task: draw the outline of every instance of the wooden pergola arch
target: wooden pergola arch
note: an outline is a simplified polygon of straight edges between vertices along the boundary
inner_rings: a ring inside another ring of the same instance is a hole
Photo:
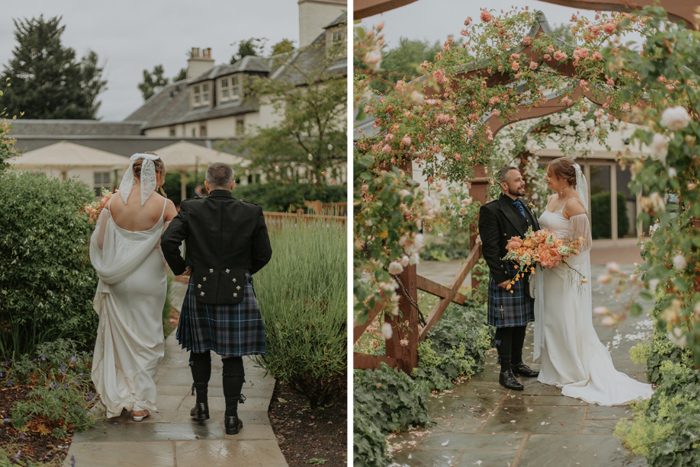
[[[470,254],[449,286],[445,287],[417,274],[416,266],[408,266],[399,277],[402,287],[399,305],[400,317],[389,316],[385,319],[392,327],[392,337],[386,340],[386,357],[354,352],[354,368],[378,368],[381,362],[409,373],[418,365],[418,343],[425,339],[429,328],[437,323],[450,303],[464,304],[469,298],[458,292],[460,287],[481,256],[481,246],[475,234],[471,240]],[[548,95],[545,102],[532,102],[521,104],[508,119],[489,115],[483,117],[494,136],[503,128],[512,123],[546,116],[565,110],[584,97],[597,104],[602,104],[596,96],[577,82],[566,95],[573,101],[570,105],[560,102],[565,95]],[[486,79],[487,86],[506,85],[517,81],[509,75],[488,73],[489,63],[481,63],[469,67],[455,76],[455,81],[472,78]],[[576,70],[572,59],[561,63],[552,59],[546,60],[530,46],[522,46],[507,53],[525,54],[530,60],[549,67],[564,76],[576,78]],[[417,303],[417,290],[422,290],[441,298],[425,319],[427,324],[420,330],[418,324],[418,311],[412,303]],[[471,182],[470,196],[476,201],[483,203],[487,201],[488,178],[483,166],[476,166],[475,177]],[[543,12],[538,11],[536,22],[528,33],[532,38],[553,34]],[[355,343],[384,307],[379,303],[369,314],[367,320],[361,324],[355,323],[353,335]],[[425,88],[426,95],[442,95],[443,87]],[[412,164],[410,160],[399,167],[408,174],[412,173]],[[408,345],[401,346],[402,337],[408,341]],[[421,77],[415,81],[419,83],[428,77]],[[563,42],[556,39],[563,46]]]

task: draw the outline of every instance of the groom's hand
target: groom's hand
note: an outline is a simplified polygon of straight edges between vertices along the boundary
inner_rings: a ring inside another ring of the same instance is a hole
[[[191,276],[191,267],[187,267],[183,273],[182,272],[181,276]]]
[[[498,285],[498,286],[503,288],[507,288],[508,285],[511,284],[511,280],[507,280],[499,284]]]

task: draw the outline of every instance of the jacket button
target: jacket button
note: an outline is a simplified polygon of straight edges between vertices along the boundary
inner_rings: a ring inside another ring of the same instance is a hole
[[[199,284],[197,286],[200,290],[202,286],[203,285]]]
[[[209,272],[212,273],[215,271],[212,269],[210,269]]]
[[[203,292],[201,292],[200,295],[203,296],[206,294]]]
[[[238,286],[236,288],[237,290],[241,290],[239,289],[242,287]]]
[[[237,293],[233,293],[233,297],[237,297]]]
[[[205,277],[204,276],[202,280],[205,281],[208,279]]]
[[[228,274],[230,271],[230,269],[226,269],[225,272]]]
[[[233,281],[234,283],[237,282],[236,278],[233,278]]]

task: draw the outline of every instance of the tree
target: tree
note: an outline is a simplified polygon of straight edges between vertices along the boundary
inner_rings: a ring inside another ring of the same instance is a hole
[[[46,20],[42,17],[15,21],[15,38],[18,43],[9,64],[4,66],[2,80],[10,79],[10,87],[5,96],[8,115],[19,115],[24,113],[24,117],[38,119],[95,119],[100,103],[97,99],[98,95],[106,89],[107,82],[102,79],[103,68],[98,65],[98,55],[92,50],[80,61],[76,61],[76,54],[73,49],[62,45],[61,36],[66,27],[60,25],[62,17],[56,17]]]
[[[288,39],[283,39],[283,40],[273,45],[271,55],[274,56],[290,52],[296,49],[295,48],[292,41]]]
[[[347,77],[329,68],[345,55],[341,43],[327,49],[325,44],[307,47],[301,56],[292,61],[285,62],[285,73],[275,80],[263,77],[251,79],[248,95],[258,96],[262,105],[271,105],[282,120],[276,126],[264,128],[257,127],[256,132],[246,134],[238,150],[247,151],[247,157],[253,162],[249,168],[264,171],[269,180],[289,181],[300,168],[305,170],[307,180],[320,185],[325,183],[327,175],[333,175],[336,166],[346,160],[346,146]]]
[[[152,72],[148,72],[148,70],[143,69],[143,82],[139,83],[138,87],[142,94],[144,100],[147,100],[155,94],[161,91],[166,86],[169,84],[169,79],[163,76],[164,72],[163,66],[159,64],[155,66]]]
[[[238,61],[247,56],[261,56],[264,45],[265,40],[261,38],[249,38],[249,39],[240,41],[238,44],[238,52],[231,57],[230,64],[233,64]]]
[[[176,77],[173,78],[173,82],[177,82],[186,79],[187,75],[187,71],[186,68],[182,68],[176,76]]]

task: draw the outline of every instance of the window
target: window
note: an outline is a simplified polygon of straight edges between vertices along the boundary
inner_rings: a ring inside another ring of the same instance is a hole
[[[249,184],[249,185],[253,183],[253,176],[252,174],[248,174],[247,177],[247,184]]]
[[[200,137],[206,137],[207,135],[207,130],[206,125],[200,125]]]
[[[233,76],[235,77],[231,77],[231,92],[232,98],[238,98],[241,96],[240,87],[240,80],[238,76]]]
[[[235,133],[236,136],[243,135],[245,132],[245,124],[244,119],[240,118],[236,120]]]
[[[169,130],[169,136],[172,137],[176,136],[176,131],[175,127],[170,127]]]
[[[102,192],[102,188],[110,189],[110,172],[94,172],[94,186],[95,196],[101,196]]]
[[[331,40],[334,44],[343,40],[343,34],[341,30],[333,30],[331,34]]]
[[[220,83],[221,93],[221,101],[226,101],[230,99],[230,97],[229,78],[223,78]]]
[[[195,85],[192,87],[193,95],[193,107],[196,107],[210,104],[210,96],[209,83],[204,83],[200,85]]]
[[[191,134],[192,132],[192,137],[196,137],[196,129],[194,128],[192,128]]]
[[[260,183],[261,181],[261,174],[255,174],[255,183]]]

